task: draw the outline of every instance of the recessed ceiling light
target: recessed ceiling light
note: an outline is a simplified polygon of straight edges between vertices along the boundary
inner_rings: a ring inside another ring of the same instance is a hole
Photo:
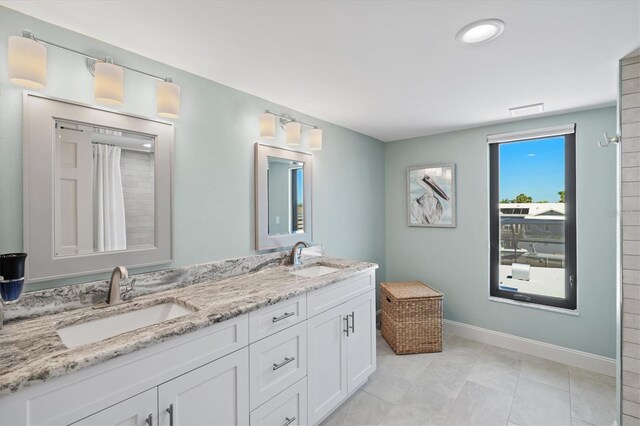
[[[541,103],[534,104],[517,107],[511,108],[510,107],[509,111],[512,117],[519,117],[534,114],[540,113],[544,112],[544,105],[545,104]]]
[[[143,147],[147,148],[151,148],[151,144],[150,143],[146,143],[142,145],[144,146]]]
[[[492,40],[501,35],[504,30],[505,23],[498,19],[486,19],[484,20],[477,21],[465,26],[457,33],[456,38],[459,41],[469,44],[481,44]]]

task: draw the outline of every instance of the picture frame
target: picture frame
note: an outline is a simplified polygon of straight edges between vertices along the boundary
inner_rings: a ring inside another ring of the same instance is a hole
[[[407,223],[409,227],[423,227],[456,228],[456,172],[454,163],[442,164],[426,165],[410,167],[407,170]]]

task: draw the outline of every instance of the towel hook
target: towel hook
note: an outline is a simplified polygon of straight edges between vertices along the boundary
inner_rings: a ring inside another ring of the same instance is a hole
[[[617,143],[621,140],[620,139],[618,135],[609,137],[607,132],[604,132],[604,136],[605,140],[603,143],[601,140],[598,140],[598,145],[601,147],[605,147],[611,144],[612,143]]]

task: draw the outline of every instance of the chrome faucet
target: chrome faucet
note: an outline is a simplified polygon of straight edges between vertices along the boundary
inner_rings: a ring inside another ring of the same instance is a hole
[[[120,281],[128,278],[128,271],[126,267],[122,266],[117,266],[113,271],[109,283],[109,287],[106,302],[95,305],[94,304],[94,308],[99,308],[116,305],[122,303],[123,301],[121,297],[120,286]]]
[[[301,259],[302,249],[303,248],[299,246],[309,247],[308,243],[303,241],[299,241],[293,245],[290,255],[290,264],[296,266],[301,265],[302,263]]]

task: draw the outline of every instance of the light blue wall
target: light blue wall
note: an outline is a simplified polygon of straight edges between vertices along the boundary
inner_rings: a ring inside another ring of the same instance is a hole
[[[379,263],[378,277],[384,277],[384,144],[377,140],[296,112],[228,87],[10,10],[0,6],[0,253],[22,250],[22,88],[9,83],[7,75],[7,40],[10,35],[19,35],[23,29],[30,29],[39,37],[85,52],[100,56],[110,55],[118,62],[161,76],[171,76],[182,88],[181,118],[176,121],[174,193],[174,228],[175,266],[246,255],[254,252],[254,144],[258,138],[258,119],[264,109],[290,113],[300,120],[319,125],[324,133],[323,151],[314,152],[313,211],[315,241],[324,244],[328,254]],[[48,86],[41,92],[47,95],[94,105],[93,78],[87,71],[82,57],[48,46]],[[125,102],[117,110],[155,118],[155,81],[130,72],[125,72]],[[89,280],[95,277],[49,282],[46,286]],[[284,134],[280,132],[273,143],[284,147]],[[301,149],[306,149],[305,132]],[[248,68],[248,74],[260,71]],[[31,289],[43,287],[32,285]]]
[[[596,143],[605,131],[612,135],[616,129],[616,108],[605,108],[569,114],[519,121],[386,144],[386,223],[387,281],[420,279],[445,293],[445,318],[451,320],[613,358],[615,354],[616,314],[616,217],[611,212],[616,209],[616,147],[599,148]],[[575,122],[577,126],[577,180],[578,300],[579,316],[573,316],[488,301],[488,167],[486,138],[488,134],[547,127]],[[407,228],[406,195],[406,168],[410,166],[456,162],[457,178],[457,225],[456,229]]]
[[[378,279],[399,280],[421,279],[445,292],[445,315],[448,319],[610,357],[615,356],[615,218],[607,212],[615,209],[615,148],[601,149],[595,143],[604,131],[615,132],[615,109],[609,108],[492,126],[385,144],[369,137],[292,111],[264,100],[1,7],[0,9],[0,253],[22,249],[22,89],[7,82],[6,61],[7,37],[28,28],[41,37],[99,56],[110,55],[122,63],[160,75],[171,75],[182,88],[182,116],[176,123],[174,204],[175,266],[254,253],[253,146],[258,137],[258,116],[265,109],[292,113],[299,119],[324,128],[324,149],[314,154],[314,240],[323,243],[330,255],[379,262]],[[486,134],[577,122],[579,309],[579,318],[487,301],[488,248]],[[454,229],[423,229],[406,227],[405,172],[407,166],[455,161],[458,175],[458,226]],[[81,57],[50,47],[48,85],[43,94],[94,105],[92,82]],[[117,109],[143,116],[155,117],[155,82],[127,71],[125,78],[125,103]],[[88,278],[44,283],[49,286],[94,279]],[[274,143],[284,145],[282,133]]]

